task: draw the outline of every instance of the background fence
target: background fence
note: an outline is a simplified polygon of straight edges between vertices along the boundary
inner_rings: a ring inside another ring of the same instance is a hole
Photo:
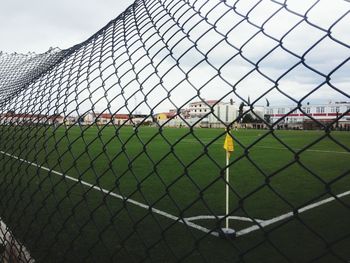
[[[0,215],[1,219],[0,238],[2,258],[5,262],[178,262],[349,262],[350,229],[349,223],[350,99],[349,95],[350,43],[348,30],[350,1],[297,1],[137,0],[134,4],[86,41],[67,50],[51,49],[44,54],[0,54]],[[234,141],[235,149],[227,164],[223,143],[228,128]],[[227,218],[234,235],[225,236],[222,230]],[[226,214],[226,188],[228,184],[229,206]],[[229,168],[229,183],[225,175]]]

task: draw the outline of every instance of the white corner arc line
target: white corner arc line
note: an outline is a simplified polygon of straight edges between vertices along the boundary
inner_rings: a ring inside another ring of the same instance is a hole
[[[236,232],[236,236],[242,236],[267,226],[278,222],[284,220],[293,216],[294,214],[293,212],[290,212],[286,213],[268,220],[264,220],[263,222],[258,225],[254,225]],[[309,210],[325,204],[335,200],[337,198],[333,197],[330,197],[323,200],[319,201],[303,207],[297,210],[299,214]],[[350,195],[350,190],[337,195],[335,197],[340,198],[345,196]]]
[[[187,220],[168,213],[158,209],[154,208],[142,203],[115,193],[108,190],[78,179],[46,167],[26,160],[14,155],[8,153],[0,150],[0,153],[23,162],[47,171],[63,177],[75,182],[77,182],[89,187],[95,190],[100,191],[106,194],[122,200],[132,204],[151,211],[154,213],[186,225],[203,232],[208,233],[214,236],[218,237],[219,233],[206,228],[191,222]]]
[[[217,219],[217,218],[221,219],[225,217],[224,215],[220,215],[216,216],[212,215],[201,215],[192,217],[184,218],[189,221],[204,220]],[[235,220],[249,222],[256,222],[261,223],[265,221],[260,219],[255,219],[247,217],[237,216],[229,216],[227,217],[231,220]]]

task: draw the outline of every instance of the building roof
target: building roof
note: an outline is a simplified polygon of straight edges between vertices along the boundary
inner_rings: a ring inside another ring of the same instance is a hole
[[[218,100],[207,100],[203,101],[199,101],[191,102],[190,105],[198,104],[205,103],[211,105],[212,105],[218,102]]]
[[[116,119],[130,119],[130,115],[128,114],[115,114],[114,117]]]
[[[113,119],[111,118],[118,119],[130,119],[131,117],[131,115],[127,114],[114,114],[114,115],[107,113],[96,113],[95,116],[99,118],[108,119]]]
[[[44,118],[48,119],[52,119],[63,118],[62,116],[58,115],[48,115],[38,114],[20,113],[13,113],[7,112],[9,113],[4,113],[0,114],[1,117],[8,118],[20,118],[37,119],[44,119]]]
[[[332,102],[322,103],[314,103],[304,104],[300,107],[302,108],[307,107],[327,107],[346,106],[350,106],[350,102],[342,101],[341,102],[337,101],[333,102],[332,100]],[[297,108],[298,106],[299,105],[291,104],[278,104],[274,105],[266,106],[266,108]]]

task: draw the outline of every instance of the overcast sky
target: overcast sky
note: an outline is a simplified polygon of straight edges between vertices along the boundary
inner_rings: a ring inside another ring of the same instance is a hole
[[[252,101],[259,99],[256,104],[265,104],[266,98],[273,104],[295,104],[287,96],[300,100],[310,92],[308,99],[314,102],[326,102],[330,100],[349,100],[350,88],[350,62],[341,65],[350,55],[350,26],[350,2],[346,0],[287,0],[287,9],[283,7],[284,0],[229,0],[225,2],[217,0],[192,0],[181,2],[182,10],[177,11],[176,1],[164,0],[145,1],[149,7],[154,3],[159,7],[151,16],[163,17],[164,21],[144,23],[128,14],[129,23],[137,22],[138,34],[126,34],[123,44],[110,56],[126,55],[128,63],[124,63],[124,57],[115,61],[116,66],[123,65],[121,71],[130,72],[122,78],[115,76],[114,84],[118,81],[126,87],[123,91],[128,100],[137,91],[137,102],[146,102],[144,95],[140,93],[140,85],[145,91],[152,90],[148,98],[148,103],[158,111],[163,111],[188,101],[192,98],[199,100],[197,96],[200,89],[202,98],[227,100],[233,95],[232,88],[233,84],[240,98]],[[133,1],[92,0],[30,1],[13,0],[2,3],[0,11],[0,51],[25,53],[29,51],[40,53],[47,51],[51,47],[68,48],[88,38],[126,9]],[[108,103],[99,99],[105,95],[101,78],[97,78],[86,93],[96,89],[92,99],[97,109],[103,111]],[[130,69],[138,71],[140,79],[155,75],[141,69],[148,64],[151,73],[156,66],[166,89],[161,88],[159,78],[151,79],[148,85],[137,83],[135,76]],[[162,41],[157,41],[157,45],[152,45],[159,37],[158,32],[173,51],[171,55]],[[172,102],[164,101],[163,105],[155,106],[168,95],[170,89]],[[127,45],[130,53],[140,47],[140,51],[130,58],[125,49]],[[119,97],[121,101],[114,100],[114,106],[125,105],[125,98]],[[143,43],[149,56],[153,58],[151,63],[144,57]],[[319,85],[325,81],[327,75],[331,76],[332,87],[327,84]],[[260,97],[277,82],[279,86],[263,97]],[[143,105],[140,111],[147,111],[149,106]],[[179,66],[168,72],[178,61]],[[80,94],[82,100],[90,94]],[[145,39],[152,34],[154,41]],[[142,62],[134,63],[143,56]],[[310,67],[322,73],[317,74]],[[126,84],[133,79],[133,85]],[[183,78],[187,80],[178,85]],[[201,16],[206,16],[206,23]],[[173,19],[178,22],[175,27]],[[113,88],[112,92],[120,92]],[[114,98],[112,94],[106,98]],[[317,92],[311,92],[317,87]],[[343,94],[333,88],[341,90]],[[223,41],[225,34],[227,39]],[[91,105],[84,107],[89,109]]]
[[[98,30],[125,10],[130,5],[134,0],[37,0],[1,0],[0,15],[0,34],[1,38],[0,45],[0,51],[11,53],[14,52],[23,53],[31,52],[42,53],[46,51],[51,47],[58,47],[62,49],[68,48],[85,40]]]

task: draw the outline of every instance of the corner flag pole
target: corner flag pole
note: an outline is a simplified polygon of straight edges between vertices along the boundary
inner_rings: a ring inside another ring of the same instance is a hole
[[[228,219],[229,213],[229,177],[230,173],[229,169],[230,157],[231,154],[234,150],[234,144],[233,139],[230,133],[229,134],[229,130],[227,127],[226,134],[223,148],[226,150],[226,181],[225,179],[226,187],[226,201],[225,199],[226,205],[226,210],[225,217],[226,215],[225,226],[225,231],[229,231],[229,217]]]
[[[228,219],[229,211],[229,173],[229,168],[230,152],[226,151],[226,222],[225,226],[228,230],[229,226],[229,217]]]

